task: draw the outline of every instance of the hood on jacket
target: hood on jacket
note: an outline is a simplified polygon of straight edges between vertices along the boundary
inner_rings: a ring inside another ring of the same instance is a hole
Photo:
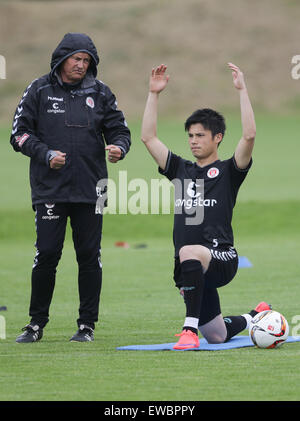
[[[97,66],[99,62],[99,59],[96,47],[91,39],[88,35],[81,33],[67,33],[63,38],[54,51],[52,55],[51,62],[51,76],[53,76],[55,71],[63,61],[72,55],[79,52],[83,52],[88,53],[91,57],[91,61],[90,65],[89,70],[95,78],[97,74]]]

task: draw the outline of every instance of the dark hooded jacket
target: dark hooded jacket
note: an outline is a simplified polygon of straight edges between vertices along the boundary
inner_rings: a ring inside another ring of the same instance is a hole
[[[121,148],[123,158],[128,151],[131,143],[129,130],[122,112],[117,107],[116,99],[107,85],[96,79],[99,60],[96,48],[90,37],[84,34],[74,33],[67,33],[53,53],[50,73],[35,80],[27,87],[16,110],[13,123],[10,141],[15,151],[20,152],[30,157],[30,180],[33,205],[40,203],[61,203],[65,202],[84,203],[96,203],[97,197],[96,187],[99,180],[108,178],[105,155],[105,144],[113,144]],[[79,85],[71,86],[63,83],[59,75],[59,67],[64,60],[77,52],[86,52],[91,56],[91,62],[86,76]],[[50,169],[49,160],[53,150],[59,150],[66,153],[66,164],[59,170]]]

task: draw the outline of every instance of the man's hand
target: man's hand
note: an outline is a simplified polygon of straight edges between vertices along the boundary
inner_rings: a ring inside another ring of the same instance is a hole
[[[240,90],[242,89],[246,89],[246,86],[243,73],[242,72],[239,68],[239,67],[235,65],[232,63],[228,63],[228,67],[232,70],[233,83],[236,89]]]
[[[166,72],[167,66],[166,66],[162,64],[161,65],[157,67],[152,69],[151,75],[150,77],[149,88],[150,92],[159,94],[167,85],[169,79],[169,75],[166,75]]]
[[[118,162],[120,159],[122,155],[121,149],[118,146],[114,145],[108,145],[105,149],[107,152],[108,150],[108,158],[109,162],[114,163]]]
[[[61,151],[53,151],[57,153],[57,154],[58,155],[51,159],[50,164],[50,168],[53,169],[58,170],[62,168],[65,164],[66,157],[66,153],[62,153]]]

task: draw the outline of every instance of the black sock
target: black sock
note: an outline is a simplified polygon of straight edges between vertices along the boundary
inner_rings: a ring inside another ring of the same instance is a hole
[[[252,309],[249,313],[252,317],[252,318],[256,316],[258,313],[257,311],[253,309],[253,311]]]
[[[204,277],[202,265],[199,260],[194,259],[190,259],[192,260],[187,260],[181,263],[181,268],[182,274],[183,284],[182,288],[184,292],[184,299],[186,307],[186,317],[199,318],[202,300],[204,285]],[[197,329],[189,326],[184,326],[184,328],[188,328],[194,332],[194,333],[198,333]]]
[[[198,335],[198,329],[188,326],[184,326],[182,330],[189,330]]]
[[[224,318],[225,325],[227,330],[227,335],[225,341],[226,342],[234,336],[236,335],[246,328],[247,324],[247,323],[246,319],[242,316],[228,316]]]

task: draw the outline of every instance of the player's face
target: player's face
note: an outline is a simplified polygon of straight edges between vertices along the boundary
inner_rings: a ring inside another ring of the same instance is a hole
[[[197,123],[190,126],[188,133],[189,144],[191,149],[191,151],[195,158],[200,159],[204,159],[216,153],[218,145],[222,139],[221,135],[212,136],[212,132],[209,130],[205,130],[201,123]]]
[[[91,59],[90,55],[86,53],[76,53],[65,60],[62,65],[61,70],[61,77],[63,82],[70,83],[76,83],[81,81],[85,76],[89,67]]]

